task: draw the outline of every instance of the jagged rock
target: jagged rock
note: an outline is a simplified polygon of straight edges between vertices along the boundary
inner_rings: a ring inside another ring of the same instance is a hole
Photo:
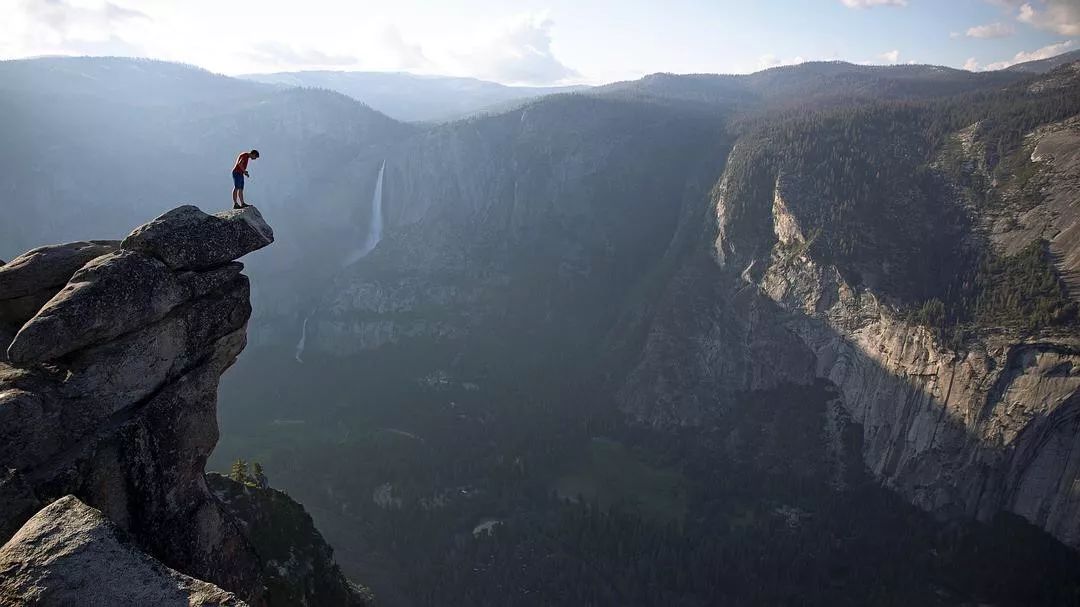
[[[179,605],[210,607],[242,607],[247,605],[233,594],[211,584],[180,573],[152,558],[124,539],[111,522],[99,511],[86,505],[73,496],[66,496],[56,501],[33,516],[0,550],[0,603],[7,605],[74,606],[106,605],[110,606]]]
[[[263,592],[259,562],[240,533],[240,523],[224,513],[204,485],[203,467],[217,440],[216,390],[219,377],[245,346],[244,328],[250,313],[248,282],[235,263],[203,274],[221,274],[212,280],[192,272],[169,273],[164,264],[137,253],[120,251],[116,256],[154,263],[163,273],[153,281],[174,307],[163,319],[153,321],[153,315],[125,310],[124,299],[116,299],[110,308],[94,301],[94,293],[107,296],[125,288],[125,273],[108,274],[103,283],[82,292],[77,302],[90,327],[105,327],[93,342],[70,352],[63,362],[45,367],[16,367],[0,365],[0,460],[20,471],[37,497],[47,501],[70,493],[103,512],[122,529],[131,531],[139,544],[160,561],[197,578],[206,579],[259,603]],[[71,351],[73,346],[47,334],[41,334],[41,343]],[[77,326],[79,313],[69,316],[60,315]],[[127,332],[110,339],[121,325]],[[86,331],[73,334],[85,343]],[[110,328],[110,313],[120,315]]]
[[[37,248],[17,257],[6,264],[0,264],[0,299],[12,299],[38,293],[47,289],[64,285],[78,269],[95,258],[116,251],[121,243],[117,241],[97,240],[46,246]]]
[[[119,241],[87,241],[41,247],[30,251],[14,259],[8,264],[0,264],[0,326],[15,332],[53,297],[78,269],[95,258],[116,251],[119,247]]]
[[[43,505],[71,494],[96,510],[130,538],[132,544],[166,566],[234,593],[255,606],[284,605],[297,592],[309,597],[309,604],[332,604],[310,572],[338,570],[333,562],[299,563],[290,581],[305,590],[265,584],[272,574],[244,531],[247,523],[221,504],[206,486],[205,464],[218,439],[216,401],[219,378],[246,346],[246,326],[251,314],[249,282],[232,258],[269,243],[272,237],[258,239],[245,232],[259,216],[251,209],[204,222],[205,234],[187,224],[186,242],[170,240],[177,235],[163,233],[172,224],[159,218],[156,228],[136,229],[138,250],[123,249],[91,260],[22,327],[6,351],[11,362],[0,362],[0,458],[5,474],[0,476],[0,541],[5,539]],[[197,270],[169,267],[157,254],[192,260]],[[197,209],[179,210],[162,217],[189,217],[201,214]],[[285,538],[281,541],[311,542],[311,537]],[[315,559],[330,555],[308,552]]]
[[[6,465],[20,466],[49,460],[76,441],[93,433],[104,421],[153,395],[171,380],[196,367],[198,363],[212,364],[219,373],[230,365],[244,345],[243,326],[250,313],[247,280],[241,274],[218,293],[179,308],[162,321],[132,332],[110,342],[92,346],[72,354],[62,377],[56,377],[44,369],[16,369],[0,366],[0,384],[8,388],[0,394],[0,439],[7,447]]]
[[[124,250],[139,251],[162,261],[171,269],[204,269],[230,261],[271,244],[274,239],[273,231],[255,207],[221,212],[214,215],[207,214],[196,207],[188,205],[179,207],[136,229],[120,245]]]
[[[122,251],[94,259],[75,274],[70,282],[23,326],[8,349],[8,360],[20,363],[53,359],[94,343],[105,341],[164,318],[171,310],[182,303],[202,296],[229,282],[241,271],[242,265],[232,264],[206,272],[172,272],[162,262],[137,252]]]

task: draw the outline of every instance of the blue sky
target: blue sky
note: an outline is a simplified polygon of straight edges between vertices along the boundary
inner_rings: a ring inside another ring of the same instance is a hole
[[[191,63],[226,74],[309,69],[393,70],[469,76],[517,84],[596,83],[633,78],[658,71],[744,73],[780,64],[837,59],[861,63],[930,63],[970,69],[991,69],[1080,48],[1080,0],[473,0],[266,0],[226,2],[213,0],[0,0],[0,58],[14,58],[52,54],[143,56]]]

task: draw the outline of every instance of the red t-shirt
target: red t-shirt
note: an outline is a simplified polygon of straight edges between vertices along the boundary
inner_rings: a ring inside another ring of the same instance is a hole
[[[247,170],[248,164],[250,157],[250,152],[245,152],[240,154],[237,158],[236,163],[232,172],[235,173],[242,173]]]

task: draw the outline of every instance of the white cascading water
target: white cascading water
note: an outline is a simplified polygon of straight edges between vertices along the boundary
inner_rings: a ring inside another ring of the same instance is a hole
[[[379,171],[372,199],[372,213],[367,234],[361,246],[346,255],[342,265],[344,267],[351,265],[368,255],[377,245],[381,241],[383,230],[383,182],[386,163],[384,159]],[[313,311],[303,320],[301,335],[296,347],[295,360],[303,364],[302,356],[306,346],[306,334],[308,322],[314,313]]]
[[[370,253],[377,245],[382,238],[383,226],[383,216],[382,212],[383,200],[383,183],[385,168],[385,159],[380,168],[372,200],[372,208],[371,219],[367,234],[361,246],[346,256],[342,266],[347,266],[355,263]]]
[[[302,325],[302,330],[300,338],[296,347],[295,360],[299,363],[303,363],[302,357],[306,344],[306,333],[308,322],[310,318],[310,315],[304,319]]]

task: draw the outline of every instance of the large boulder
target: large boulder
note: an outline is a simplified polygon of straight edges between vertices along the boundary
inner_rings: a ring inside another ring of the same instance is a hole
[[[14,333],[42,307],[83,265],[96,258],[118,250],[120,241],[84,241],[36,248],[14,259],[6,265],[0,263],[0,330],[5,329]]]
[[[119,247],[119,241],[82,241],[64,244],[45,246],[34,249],[0,266],[0,300],[14,299],[38,293],[50,288],[63,286],[77,270],[93,259],[116,251]]]
[[[246,605],[234,595],[208,583],[182,574],[154,559],[127,541],[101,512],[86,505],[72,495],[55,501],[32,517],[0,550],[0,605],[83,606],[103,605],[116,606],[172,605],[238,607]]]
[[[207,486],[204,466],[217,441],[217,390],[219,379],[244,348],[251,310],[249,282],[233,259],[271,242],[272,234],[252,208],[211,217],[189,206],[165,215],[129,238],[131,247],[98,257],[62,280],[67,282],[17,332],[0,322],[0,373],[0,544],[19,531],[0,555],[0,605],[240,605],[224,588],[254,606],[362,604],[363,600],[343,577],[308,519],[271,552],[252,544],[274,533],[278,518],[257,508],[278,504],[261,501],[242,511],[226,508]],[[263,535],[252,535],[242,513],[268,523]],[[43,506],[59,499],[59,503],[34,516]]]
[[[138,252],[125,250],[95,259],[76,273],[67,285],[31,318],[16,335],[8,350],[8,359],[16,364],[54,359],[92,344],[106,341],[163,319],[176,306],[207,294],[228,283],[237,276],[242,268],[240,264],[230,264],[205,272],[172,272],[162,262]]]
[[[99,433],[102,425],[125,409],[163,391],[163,387],[201,364],[212,362],[218,374],[231,364],[244,346],[243,328],[250,314],[249,289],[246,277],[240,274],[219,293],[178,307],[167,318],[104,343],[91,345],[63,358],[62,367],[19,369],[0,365],[0,462],[8,467],[42,469],[42,464],[71,449],[72,444]],[[219,360],[209,361],[208,356],[220,356]],[[128,449],[124,452],[130,456],[137,450]],[[64,487],[64,493],[73,491],[72,487]],[[163,435],[155,444],[166,442]],[[129,470],[135,463],[126,463]]]
[[[220,212],[211,216],[192,205],[185,205],[172,210],[133,231],[122,243],[123,250],[138,251],[159,259],[172,269],[205,269],[231,261],[271,244],[274,239],[273,231],[255,207]]]

